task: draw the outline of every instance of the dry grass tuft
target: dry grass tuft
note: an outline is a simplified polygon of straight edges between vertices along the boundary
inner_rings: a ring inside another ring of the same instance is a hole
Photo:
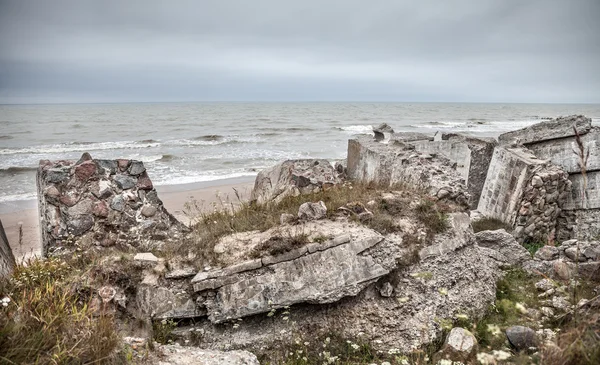
[[[281,236],[279,235],[270,237],[269,239],[261,243],[254,248],[251,254],[251,258],[259,258],[268,255],[276,256],[304,246],[309,243],[308,234],[299,234],[297,235]]]
[[[68,280],[72,269],[65,261],[56,259],[30,261],[27,267],[17,266],[12,278],[0,284],[0,298],[6,298],[7,305],[0,306],[0,363],[15,364],[81,364],[85,363],[110,364],[123,362],[122,355],[119,351],[120,341],[112,316],[101,309],[90,308],[89,296],[75,290]]]

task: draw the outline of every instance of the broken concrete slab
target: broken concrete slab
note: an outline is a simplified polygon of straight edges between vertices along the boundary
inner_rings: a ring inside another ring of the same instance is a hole
[[[207,296],[204,303],[211,321],[219,323],[232,318],[239,318],[298,303],[329,303],[337,301],[343,297],[355,295],[366,286],[389,272],[389,256],[380,261],[364,253],[384,240],[383,236],[365,227],[356,226],[347,230],[345,236],[330,240],[331,244],[323,244],[321,249],[310,253],[307,246],[276,256],[262,257],[262,267],[257,267],[260,259],[239,263],[237,267],[244,267],[243,271],[229,267],[211,272],[200,272],[192,281],[195,292],[216,290],[216,295]]]
[[[501,145],[513,144],[513,143],[525,145],[538,142],[575,136],[574,126],[580,135],[588,133],[591,128],[591,119],[581,115],[573,115],[571,116],[561,117],[547,121],[541,122],[519,130],[502,134],[498,138]]]

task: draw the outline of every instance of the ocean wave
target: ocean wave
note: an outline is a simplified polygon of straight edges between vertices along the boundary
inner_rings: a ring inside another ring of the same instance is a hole
[[[235,172],[219,171],[205,171],[203,175],[187,176],[166,176],[162,178],[152,180],[154,184],[159,186],[163,185],[177,185],[201,182],[214,181],[235,178],[256,176],[257,172],[255,171],[249,171],[245,169],[242,171]]]
[[[169,154],[163,154],[161,158],[155,161],[165,162],[169,162],[178,159],[179,157],[175,155]]]
[[[197,137],[191,139],[193,140],[198,141],[220,141],[224,139],[224,136],[218,135],[205,135]]]
[[[134,149],[158,147],[161,143],[155,142],[127,141],[118,141],[116,142],[74,142],[50,145],[45,145],[21,148],[10,148],[0,149],[0,155],[9,155],[30,153],[37,154],[47,154],[56,153],[54,154],[73,152],[82,152],[100,150],[123,149]]]
[[[337,127],[333,127],[334,129],[343,131],[352,134],[373,134],[373,126],[371,125],[350,125],[352,126]]]
[[[23,172],[36,171],[38,167],[24,166],[11,166],[7,168],[0,168],[0,173],[16,173]]]
[[[2,196],[0,196],[0,203],[5,203],[13,201],[33,200],[37,198],[37,192],[27,192],[29,193],[14,194]]]
[[[6,140],[13,139],[14,137],[7,135],[0,135],[0,140]]]

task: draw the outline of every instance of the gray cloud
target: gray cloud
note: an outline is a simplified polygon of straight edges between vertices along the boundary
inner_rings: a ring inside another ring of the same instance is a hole
[[[0,102],[182,101],[187,100],[330,100],[600,102],[600,2],[596,0],[490,0],[420,1],[376,0],[369,2],[356,0],[304,1],[259,0],[179,1],[38,1],[0,0]]]

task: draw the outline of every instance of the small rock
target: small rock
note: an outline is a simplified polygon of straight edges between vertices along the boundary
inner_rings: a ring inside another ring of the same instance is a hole
[[[537,251],[534,256],[534,258],[545,261],[548,261],[556,259],[559,257],[559,249],[553,246],[546,245],[537,250]]]
[[[134,175],[139,175],[145,171],[146,171],[143,162],[139,161],[132,161],[130,165],[128,170],[129,174]]]
[[[323,201],[319,201],[318,203],[307,202],[302,204],[299,208],[298,215],[298,219],[309,220],[317,220],[322,219],[326,217],[327,209]]]
[[[295,216],[292,214],[287,213],[283,213],[280,217],[280,224],[283,225],[287,224],[292,223],[296,220],[296,216]]]
[[[119,174],[114,176],[114,180],[119,188],[124,190],[133,188],[136,184],[136,179],[133,178],[129,176],[121,174]]]
[[[545,316],[549,318],[551,318],[554,316],[554,312],[552,308],[543,306],[544,307],[540,307],[540,312]]]
[[[518,351],[528,350],[531,348],[537,347],[537,338],[536,334],[534,330],[528,327],[522,326],[511,326],[506,331],[506,335],[511,345]]]
[[[545,278],[535,283],[535,287],[539,290],[544,292],[550,290],[554,288],[555,286],[554,282],[552,280]]]
[[[563,297],[559,296],[556,296],[552,298],[552,307],[558,310],[565,312],[569,310],[571,306],[571,305],[568,300]]]
[[[84,182],[88,180],[91,177],[97,172],[97,168],[96,164],[92,161],[85,161],[80,164],[76,165],[74,169],[74,173],[78,180]]]
[[[125,200],[122,195],[118,195],[114,196],[110,204],[110,208],[116,211],[122,212],[124,210],[125,204]]]
[[[144,205],[141,210],[141,214],[145,217],[152,217],[156,214],[157,210],[157,208],[151,205]]]
[[[477,341],[474,335],[469,331],[463,328],[455,327],[450,332],[442,349],[438,355],[443,358],[455,361],[467,361],[474,355],[477,350]]]
[[[542,187],[544,184],[542,178],[536,175],[532,178],[531,185],[534,187]]]
[[[386,138],[386,134],[389,135],[393,133],[394,133],[394,131],[390,126],[385,123],[383,123],[376,127],[373,127],[373,131],[375,136],[375,140],[380,141],[385,139]]]
[[[570,247],[565,250],[565,256],[574,261],[584,262],[588,260],[586,258],[584,255],[580,250],[579,253],[577,247]]]
[[[107,303],[114,299],[115,296],[117,292],[115,288],[111,286],[104,286],[98,290],[98,293],[104,303]]]
[[[365,211],[358,214],[357,218],[358,218],[360,222],[366,222],[372,219],[374,215],[373,213],[367,210],[365,210]]]
[[[66,223],[70,233],[75,236],[80,236],[91,229],[94,225],[94,220],[93,216],[85,214],[87,215],[81,215],[74,219],[71,219]]]
[[[136,185],[138,189],[147,190],[152,190],[153,188],[153,184],[146,172],[143,172],[139,177]]]
[[[147,253],[137,253],[134,257],[134,261],[145,262],[153,263],[157,263],[158,262],[158,258],[153,254],[149,252],[145,252]]]
[[[92,210],[92,212],[95,216],[104,218],[108,217],[109,213],[108,207],[105,201],[98,201],[94,203]]]
[[[384,297],[391,297],[393,293],[393,286],[388,282],[384,282],[380,288],[379,291],[381,296]]]
[[[571,276],[571,274],[570,270],[568,266],[565,262],[561,260],[558,260],[553,263],[553,269],[556,274],[560,279],[565,280],[569,280]]]

